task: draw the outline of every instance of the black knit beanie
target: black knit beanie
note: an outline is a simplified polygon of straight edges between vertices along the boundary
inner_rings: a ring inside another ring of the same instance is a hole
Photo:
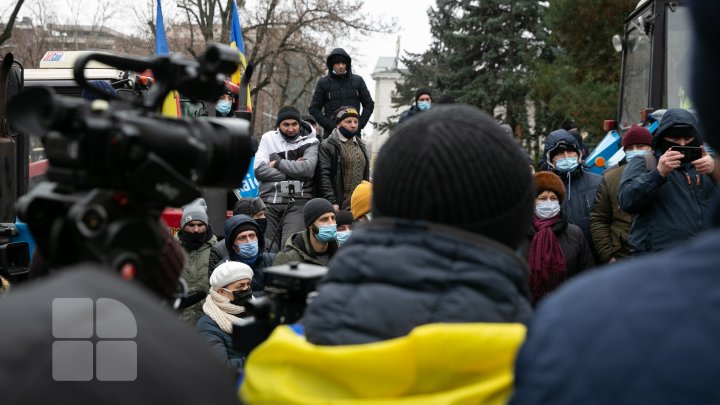
[[[418,88],[415,93],[415,102],[417,102],[421,95],[427,94],[432,100],[432,94],[430,90],[426,88]]]
[[[454,104],[434,107],[397,128],[380,152],[375,166],[373,205],[372,211],[375,217],[391,217],[422,220],[452,226],[489,237],[515,249],[526,232],[533,211],[534,181],[527,163],[526,155],[495,121],[492,117],[471,106]]]
[[[308,201],[304,206],[303,211],[305,227],[309,227],[313,224],[315,220],[324,214],[330,212],[335,212],[334,208],[331,203],[327,200],[322,198],[315,198]]]
[[[338,227],[345,225],[350,225],[353,223],[354,219],[352,213],[348,211],[339,211],[336,215],[336,223]]]
[[[300,112],[294,107],[292,106],[283,106],[279,111],[277,117],[276,123],[276,127],[279,127],[281,122],[285,120],[291,119],[296,120],[299,124],[301,120]]]

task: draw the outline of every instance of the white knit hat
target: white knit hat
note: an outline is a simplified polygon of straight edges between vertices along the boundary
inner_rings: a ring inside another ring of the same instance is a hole
[[[234,261],[228,261],[219,265],[212,273],[209,281],[212,288],[216,289],[224,287],[236,281],[244,279],[253,279],[254,274],[251,268],[247,265],[243,263]]]

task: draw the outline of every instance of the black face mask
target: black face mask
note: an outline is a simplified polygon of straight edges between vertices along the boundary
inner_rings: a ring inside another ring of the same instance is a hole
[[[354,137],[357,133],[358,132],[351,132],[345,128],[341,126],[339,127],[339,131],[345,138],[350,139]]]
[[[241,305],[248,301],[252,296],[252,292],[251,288],[244,290],[232,291],[233,296],[233,300],[230,302],[234,305]]]
[[[258,218],[260,219],[255,219],[255,221],[258,225],[262,233],[265,234],[267,228],[268,222],[267,218]]]
[[[194,233],[186,232],[181,230],[179,233],[179,238],[183,246],[189,251],[193,251],[198,249],[208,238],[208,232],[202,233]]]

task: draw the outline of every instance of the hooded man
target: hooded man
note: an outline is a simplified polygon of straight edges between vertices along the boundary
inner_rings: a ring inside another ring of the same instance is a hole
[[[206,294],[209,287],[207,275],[210,264],[211,250],[217,240],[208,222],[207,207],[204,199],[199,198],[183,207],[181,222],[181,229],[176,233],[185,254],[185,260],[181,277],[186,281],[189,291],[202,291]],[[194,326],[202,313],[202,301],[180,311],[181,318]]]
[[[590,232],[589,219],[595,198],[596,190],[602,179],[599,175],[584,170],[582,163],[583,159],[582,147],[574,136],[566,130],[558,129],[549,134],[545,143],[546,148],[544,152],[549,169],[560,177],[566,190],[566,198],[562,204],[561,208],[566,218],[568,223],[579,226],[593,251],[592,236]]]
[[[418,88],[415,93],[415,98],[413,104],[411,108],[402,113],[398,121],[399,124],[402,123],[411,117],[421,112],[429,109],[432,105],[432,94],[430,90],[426,88]]]
[[[620,208],[616,199],[621,177],[627,167],[626,163],[634,159],[642,159],[644,155],[650,151],[652,143],[652,136],[647,128],[638,125],[634,125],[623,135],[622,144],[626,157],[621,161],[619,166],[607,170],[603,173],[601,182],[598,187],[590,218],[590,228],[598,258],[601,263],[612,263],[619,259],[629,256],[628,236],[632,220],[632,216]]]
[[[318,159],[318,141],[313,126],[302,120],[298,110],[290,105],[280,108],[276,122],[277,130],[266,132],[262,137],[254,161],[255,176],[259,181],[259,196],[266,204],[265,216],[269,220],[266,234],[272,245],[280,246],[289,236],[303,229],[302,206],[313,197],[313,180]]]
[[[217,246],[213,248],[215,255],[219,256],[224,253],[221,259],[216,262],[214,267],[211,268],[207,276],[211,276],[215,268],[228,261],[234,261],[241,262],[247,265],[252,269],[254,276],[252,279],[252,291],[257,292],[263,292],[265,285],[264,269],[272,264],[275,255],[265,251],[265,239],[262,229],[255,220],[248,216],[242,215],[235,215],[225,221],[224,230],[225,239],[221,242],[223,246],[222,250]]]
[[[665,113],[653,138],[653,156],[648,159],[635,159],[630,161],[621,178],[619,190],[617,197],[621,209],[636,215],[630,230],[628,242],[631,254],[635,255],[664,250],[672,245],[689,239],[704,230],[709,224],[706,212],[710,204],[715,187],[710,175],[714,169],[714,160],[702,149],[702,138],[697,126],[696,118],[690,111],[673,107]],[[686,146],[701,148],[701,158],[691,161],[686,161],[683,154],[674,148]]]
[[[338,244],[336,239],[337,227],[335,217],[335,209],[326,199],[316,198],[309,201],[303,209],[305,229],[297,233],[288,239],[283,250],[277,256],[272,265],[280,265],[292,262],[302,262],[315,265],[326,266],[337,250]]]
[[[515,396],[511,404],[643,404],[678,403],[711,404],[720,403],[720,390],[716,389],[720,366],[715,355],[718,345],[716,337],[720,334],[720,319],[717,315],[720,301],[718,264],[720,260],[720,207],[716,201],[709,210],[714,213],[713,228],[690,240],[658,253],[619,262],[600,271],[590,272],[571,281],[540,305],[529,329],[526,341],[518,356],[515,369]],[[716,0],[692,0],[688,5],[692,19],[688,24],[695,32],[694,66],[690,76],[693,81],[693,97],[705,125],[712,124],[717,117],[718,105],[720,55],[717,51],[717,39],[720,35],[720,26],[717,22],[720,5]],[[655,169],[645,171],[643,159],[635,158],[630,161],[624,175],[638,165],[643,173],[636,179],[649,186],[654,180],[661,185],[650,200],[662,200],[665,187],[671,190],[692,190],[702,195],[700,187],[694,184],[675,185],[671,175],[664,177]],[[686,163],[669,171],[676,159],[664,153],[663,172],[690,169]],[[674,213],[681,219],[695,216],[697,207],[675,207]],[[707,131],[705,135],[711,147],[720,148],[720,138],[716,131]],[[706,171],[708,167],[694,165],[695,171]],[[713,175],[716,182],[719,178],[716,170]],[[662,216],[671,214],[657,212]]]
[[[531,217],[535,189],[522,152],[491,117],[468,105],[437,106],[398,127],[379,153],[373,187],[373,222],[357,228],[330,263],[330,269],[304,314],[305,337],[284,326],[275,329],[273,336],[254,351],[248,362],[242,392],[247,403],[321,403],[331,392],[333,401],[348,403],[502,403],[512,391],[512,361],[525,333],[523,323],[531,316],[527,282],[528,268],[516,254]],[[292,387],[278,391],[277,386]]]
[[[323,128],[327,137],[336,128],[336,120],[335,113],[341,106],[351,106],[360,111],[358,132],[366,126],[374,109],[374,102],[362,77],[352,73],[352,59],[343,48],[336,48],[328,55],[326,63],[329,74],[319,80],[316,86],[310,106],[309,111]]]

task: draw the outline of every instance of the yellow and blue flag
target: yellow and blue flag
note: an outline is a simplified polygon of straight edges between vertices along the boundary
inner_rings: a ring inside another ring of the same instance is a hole
[[[231,77],[231,82],[239,86],[244,71],[247,66],[247,63],[244,54],[245,53],[240,22],[237,7],[235,1],[232,1],[231,30],[230,28],[230,46],[238,50],[241,62],[241,64],[236,71]],[[247,111],[252,111],[252,107],[251,102],[249,85],[246,90],[246,103]]]
[[[157,0],[156,27],[155,40],[156,38],[156,55],[167,55],[169,52],[163,19],[161,1]],[[180,102],[180,98],[177,91],[171,91],[163,102],[162,111],[162,115],[170,117],[181,117]]]

